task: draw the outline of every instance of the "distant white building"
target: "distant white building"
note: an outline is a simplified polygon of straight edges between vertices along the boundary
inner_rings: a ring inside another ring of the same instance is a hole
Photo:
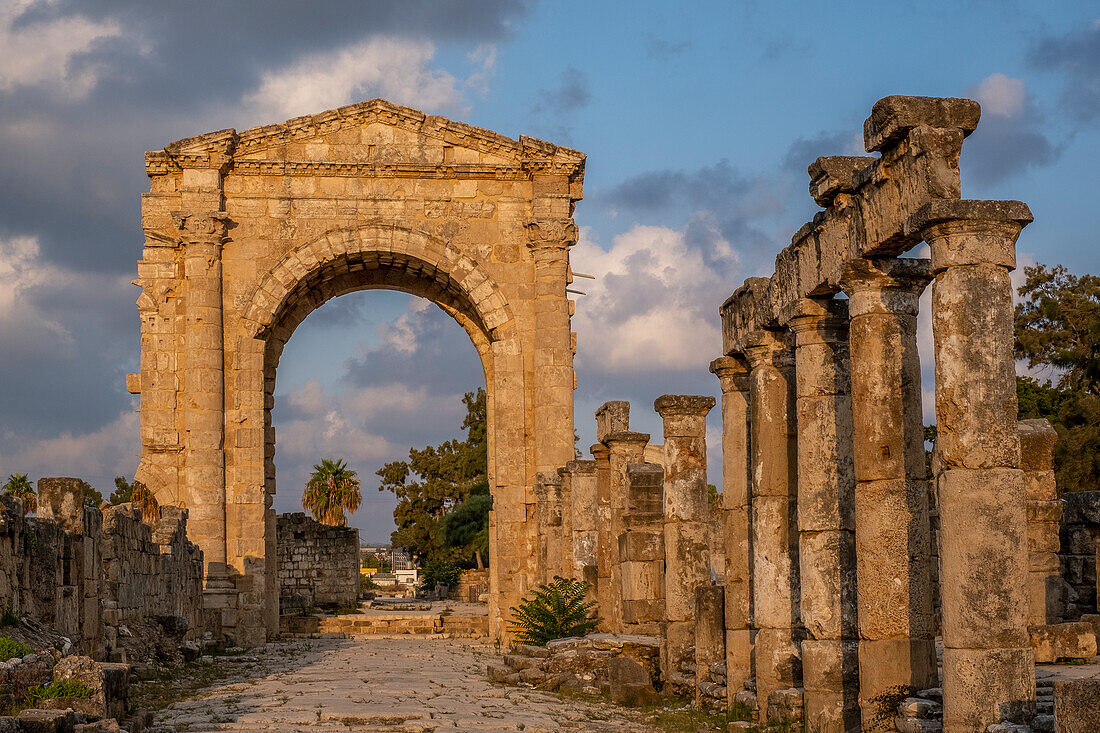
[[[399,584],[406,585],[416,585],[418,582],[419,573],[418,569],[414,567],[408,568],[400,568],[393,571],[397,578]]]

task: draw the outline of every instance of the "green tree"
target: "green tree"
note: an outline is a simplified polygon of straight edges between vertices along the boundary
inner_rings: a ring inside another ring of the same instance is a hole
[[[347,527],[347,513],[353,513],[361,505],[361,487],[355,471],[349,469],[342,459],[323,459],[313,466],[314,471],[307,483],[302,500],[303,508],[312,513],[317,521],[334,526]]]
[[[81,483],[83,494],[83,505],[89,507],[98,508],[103,502],[103,497],[101,492],[93,487],[87,482],[82,480]]]
[[[491,506],[487,476],[486,394],[483,388],[474,393],[466,393],[463,398],[467,413],[461,427],[466,433],[465,440],[452,439],[437,446],[428,446],[422,449],[410,448],[409,460],[389,462],[376,472],[380,480],[379,491],[393,491],[399,500],[393,514],[398,529],[391,536],[392,544],[406,549],[420,562],[443,561],[472,565],[476,553],[487,554],[488,511]]]
[[[2,488],[2,494],[21,500],[24,515],[36,510],[37,506],[37,495],[34,487],[26,474],[16,473],[10,475],[7,481]]]
[[[1064,491],[1100,489],[1100,277],[1090,275],[1074,276],[1061,266],[1051,268],[1038,264],[1025,269],[1025,281],[1018,291],[1021,298],[1015,313],[1015,357],[1026,360],[1030,368],[1047,368],[1055,379],[1042,383],[1030,377],[1016,378],[1020,419],[1048,418],[1060,436],[1055,449],[1055,468],[1058,485]]]

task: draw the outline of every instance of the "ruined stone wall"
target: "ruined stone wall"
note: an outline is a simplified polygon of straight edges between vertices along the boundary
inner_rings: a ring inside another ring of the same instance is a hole
[[[1060,559],[1065,592],[1064,617],[1067,622],[1078,619],[1084,614],[1093,614],[1098,612],[1097,570],[1097,557],[1100,552],[1100,491],[1066,493],[1062,496],[1063,516],[1060,532]]]
[[[359,534],[357,529],[320,524],[303,513],[280,514],[277,519],[277,547],[280,613],[314,607],[343,607],[356,605],[359,591]]]
[[[194,637],[207,630],[202,603],[202,553],[186,536],[187,511],[177,507],[163,507],[153,527],[142,522],[140,513],[128,505],[111,506],[103,510],[84,506],[75,498],[83,495],[80,479],[45,478],[39,481],[39,517],[24,517],[20,503],[0,496],[0,606],[21,616],[28,617],[70,638],[78,649],[94,658],[126,661],[135,645],[149,640],[139,638],[144,628],[160,629],[172,635]]]

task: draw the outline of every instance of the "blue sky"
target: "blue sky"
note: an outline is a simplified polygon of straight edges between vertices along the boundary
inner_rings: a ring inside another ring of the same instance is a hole
[[[115,474],[132,475],[139,447],[133,403],[122,387],[124,374],[137,370],[138,332],[134,263],[140,256],[139,196],[147,187],[141,154],[186,136],[233,125],[240,129],[378,96],[518,137],[522,132],[587,152],[586,198],[576,208],[583,237],[573,252],[574,268],[599,278],[580,282],[577,418],[582,448],[593,441],[592,411],[606,399],[631,399],[637,428],[660,433],[651,400],[665,392],[718,393],[705,365],[718,353],[716,305],[747,276],[770,274],[774,255],[814,211],[804,168],[818,155],[860,153],[862,124],[875,100],[889,94],[968,96],[983,102],[983,122],[963,147],[964,196],[1024,199],[1037,217],[1018,243],[1022,262],[1063,263],[1076,272],[1100,272],[1094,220],[1100,158],[1100,3],[912,2],[901,3],[663,2],[298,2],[271,0],[261,15],[252,3],[185,2],[165,6],[129,0],[0,0],[0,474],[81,475],[106,490]],[[393,499],[375,491],[373,471],[383,462],[453,435],[461,421],[460,394],[482,383],[477,356],[462,330],[439,311],[405,295],[378,291],[342,296],[310,316],[290,341],[280,366],[276,412],[280,511],[296,510],[307,467],[323,454],[344,454],[363,477],[365,505],[353,520],[371,541],[387,538]],[[925,330],[925,391],[933,385]]]

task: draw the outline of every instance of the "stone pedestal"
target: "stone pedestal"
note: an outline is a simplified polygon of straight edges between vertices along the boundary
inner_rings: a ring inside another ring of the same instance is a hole
[[[757,698],[763,715],[766,711],[768,696],[772,690],[791,687],[802,682],[799,646],[801,630],[797,518],[797,427],[795,412],[793,353],[785,333],[758,330],[752,334],[745,353],[750,363],[751,438],[750,443],[752,486],[753,623],[758,630],[755,639],[754,662]]]
[[[930,567],[931,543],[923,433],[920,370],[916,339],[916,319],[919,296],[931,278],[927,261],[907,259],[852,260],[845,268],[841,284],[849,296],[851,379],[854,438],[856,555],[858,596],[860,703],[864,731],[892,730],[894,714],[891,690],[928,688],[937,685]]]
[[[715,404],[715,398],[707,396],[663,395],[655,401],[654,407],[663,419],[665,461],[664,506],[665,587],[664,591],[665,605],[664,618],[671,624],[683,622],[690,631],[686,634],[665,638],[666,649],[661,658],[668,665],[664,672],[667,677],[670,672],[678,670],[684,661],[692,659],[695,653],[694,624],[695,588],[711,582],[711,566],[708,540],[709,536],[710,506],[707,489],[706,466],[706,416]]]
[[[846,301],[804,299],[789,324],[796,342],[798,445],[798,511],[801,617],[807,638],[803,641],[804,715],[823,731],[841,732],[860,728],[860,712],[856,685],[845,686],[857,671],[857,631],[854,503],[855,485],[852,438],[853,429],[848,338],[848,314]]]
[[[736,693],[742,689],[744,680],[752,676],[751,611],[752,603],[750,533],[749,418],[749,373],[744,361],[726,356],[713,361],[709,368],[720,380],[722,392],[721,406],[722,414],[723,496],[726,512],[725,544],[726,550],[724,591],[727,677],[727,704],[733,704]]]
[[[938,201],[923,207],[908,225],[930,244],[935,281],[932,300],[936,371],[937,450],[944,469],[940,483],[943,628],[944,731],[981,730],[1004,719],[1023,723],[1036,710],[1033,658],[1026,626],[1029,612],[1026,498],[1017,423],[1011,270],[1015,267],[1015,242],[1023,226],[1033,219],[1027,206],[1018,202]]]

